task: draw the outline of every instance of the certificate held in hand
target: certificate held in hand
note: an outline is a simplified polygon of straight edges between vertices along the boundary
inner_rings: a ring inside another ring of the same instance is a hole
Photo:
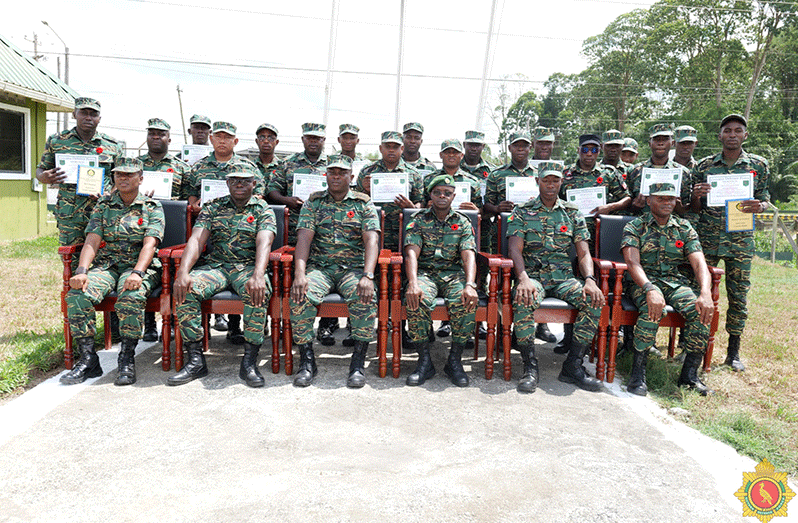
[[[755,218],[753,213],[743,212],[742,205],[747,199],[739,199],[737,200],[727,200],[725,209],[726,213],[726,232],[734,232],[753,231],[755,224]]]
[[[77,165],[77,184],[76,193],[79,195],[90,196],[103,195],[104,191],[104,175],[105,169],[100,167],[91,167],[84,165]]]

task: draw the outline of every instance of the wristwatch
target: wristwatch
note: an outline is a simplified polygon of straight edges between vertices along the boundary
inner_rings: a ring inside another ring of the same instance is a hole
[[[656,289],[656,288],[653,283],[649,282],[646,282],[642,287],[643,291],[647,293],[651,291]]]
[[[590,275],[585,277],[585,280],[590,279],[591,279],[595,282],[593,283],[597,283],[597,280],[594,275]]]
[[[475,282],[467,282],[466,281],[465,286],[473,287],[476,291],[477,287],[477,286]]]
[[[136,270],[135,269],[131,271],[132,273],[137,275],[141,278],[143,279],[145,275],[144,271]]]
[[[77,268],[75,271],[74,275],[80,275],[87,274],[88,271],[86,267],[77,267]]]
[[[364,276],[369,279],[373,281],[375,276],[373,272],[364,272]]]

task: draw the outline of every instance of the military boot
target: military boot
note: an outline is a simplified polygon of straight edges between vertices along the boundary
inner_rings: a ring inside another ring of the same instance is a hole
[[[745,371],[745,366],[739,358],[739,351],[740,335],[730,335],[727,350],[727,356],[724,365],[730,366],[734,372],[739,372]]]
[[[74,341],[80,353],[80,358],[70,371],[60,378],[60,382],[67,385],[81,383],[88,379],[102,376],[103,372],[97,355],[95,350],[93,337],[85,337],[81,338],[76,338]]]
[[[452,331],[451,324],[449,320],[443,320],[436,333],[438,337],[448,337]]]
[[[554,347],[553,351],[558,354],[569,354],[573,339],[573,324],[564,324],[564,332],[563,339]]]
[[[135,349],[139,340],[129,338],[122,338],[120,351],[118,357],[118,375],[114,382],[115,385],[120,386],[130,385],[136,382],[135,355]]]
[[[233,315],[231,313],[228,317],[228,328],[226,338],[228,340],[234,345],[242,345],[246,343],[244,334],[240,327],[241,317],[240,315]]]
[[[686,354],[685,359],[678,382],[679,386],[688,388],[694,390],[703,396],[711,395],[715,392],[708,388],[700,379],[698,375],[698,369],[703,360],[703,354],[699,352],[690,352]]]
[[[142,338],[143,341],[148,342],[153,342],[158,340],[158,334],[157,325],[154,312],[144,312],[144,332]]]
[[[355,343],[349,370],[349,375],[347,381],[347,387],[352,388],[362,388],[366,383],[364,367],[365,360],[369,343],[366,341],[355,340]]]
[[[208,370],[200,341],[186,343],[186,350],[188,357],[188,361],[178,373],[172,376],[167,379],[167,385],[174,386],[183,385],[208,374]]]
[[[228,331],[228,323],[223,314],[216,314],[214,323],[212,328],[217,331],[224,332]]]
[[[540,340],[548,343],[552,343],[557,341],[555,336],[549,329],[547,323],[538,323],[536,328],[535,337]]]
[[[111,343],[115,344],[121,342],[120,327],[118,315],[116,311],[111,311],[110,314]]]
[[[517,391],[521,393],[533,393],[536,389],[539,379],[538,362],[535,353],[534,342],[519,348],[524,365],[523,374],[517,386]]]
[[[450,379],[453,384],[459,387],[467,387],[469,383],[469,379],[462,365],[462,355],[465,345],[460,343],[455,343],[453,342],[451,346],[446,365],[444,367],[444,372]]]
[[[239,375],[240,379],[244,380],[249,387],[257,388],[264,386],[265,381],[257,366],[257,359],[261,345],[252,344],[247,342],[245,343],[244,354],[241,361]]]
[[[351,320],[347,318],[347,325],[346,327],[347,331],[347,335],[343,341],[342,339],[342,345],[346,347],[351,347],[355,345],[355,341],[352,337],[352,331]]]
[[[313,379],[317,374],[317,367],[311,341],[305,344],[298,345],[300,356],[300,364],[293,382],[294,386],[301,387],[306,387],[312,384]]]
[[[647,396],[646,372],[647,360],[649,352],[648,350],[641,351],[633,350],[633,360],[630,378],[627,384],[627,392],[640,396]]]
[[[588,347],[572,341],[570,345],[570,349],[557,380],[562,382],[575,384],[584,390],[595,392],[601,390],[601,381],[588,375],[583,365],[583,361],[584,355]]]
[[[407,377],[406,382],[407,386],[417,386],[421,385],[427,380],[432,378],[435,374],[435,369],[431,359],[429,343],[421,342],[415,342],[414,344],[418,349],[419,358],[415,371]]]

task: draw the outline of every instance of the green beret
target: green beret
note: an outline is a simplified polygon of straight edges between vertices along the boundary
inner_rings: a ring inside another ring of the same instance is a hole
[[[686,125],[677,127],[674,131],[675,139],[677,143],[687,141],[697,142],[697,130],[691,126]]]
[[[431,193],[433,189],[439,185],[449,186],[455,188],[455,182],[452,176],[448,174],[442,173],[443,174],[438,174],[431,177],[427,184],[427,192]]]
[[[536,127],[533,131],[533,136],[536,141],[555,141],[555,136],[553,130],[549,128],[543,127]]]
[[[410,130],[414,130],[419,132],[423,134],[424,130],[424,128],[422,124],[417,122],[408,122],[410,123],[406,123],[403,127],[403,133],[405,133]]]
[[[649,192],[649,196],[667,196],[678,197],[678,195],[674,184],[668,183],[655,183],[650,185]]]
[[[442,152],[447,149],[452,148],[456,150],[461,153],[465,152],[461,143],[458,139],[445,139],[441,144],[440,152]]]
[[[604,145],[624,145],[624,137],[622,132],[618,130],[612,129],[602,133],[602,141]]]
[[[386,131],[381,134],[381,143],[396,143],[402,145],[403,143],[402,135],[397,131]]]
[[[233,124],[228,122],[218,121],[213,123],[213,128],[212,133],[215,134],[218,132],[223,132],[228,134],[234,137],[236,136],[237,127]]]
[[[482,132],[474,130],[469,130],[471,131],[466,131],[465,136],[464,143],[474,143],[485,144],[485,134]]]
[[[649,137],[652,138],[656,136],[666,136],[673,137],[673,132],[671,124],[662,123],[658,123],[650,127],[649,132]]]
[[[130,157],[122,157],[115,162],[115,167],[111,170],[114,172],[135,173],[143,171],[143,163],[139,159]]]
[[[529,132],[525,131],[517,131],[510,134],[509,139],[510,145],[518,141],[523,140],[531,144],[532,142]]]
[[[339,136],[340,136],[346,133],[357,135],[359,134],[359,128],[353,124],[341,124],[339,127]]]
[[[262,130],[268,130],[272,131],[275,135],[279,135],[277,128],[273,125],[269,123],[262,123],[257,127],[256,131],[256,135]]]
[[[170,125],[164,120],[160,118],[152,118],[148,120],[147,129],[154,129],[161,130],[170,131]]]
[[[624,145],[621,151],[630,151],[638,153],[638,142],[632,138],[628,137],[624,139]]]
[[[537,178],[543,178],[548,175],[553,175],[562,178],[564,168],[562,164],[555,162],[546,161],[544,162],[540,162],[537,167]]]
[[[310,136],[326,137],[326,125],[317,123],[311,123],[310,122],[302,124],[302,132],[303,136],[311,135]]]
[[[349,156],[343,155],[328,155],[327,160],[327,169],[335,167],[350,170],[352,169],[352,160]]]
[[[197,123],[207,125],[209,128],[213,126],[210,118],[204,115],[194,114],[190,119],[190,125]]]
[[[79,97],[75,99],[75,110],[86,108],[93,109],[99,112],[101,109],[100,102],[92,98],[86,97]]]

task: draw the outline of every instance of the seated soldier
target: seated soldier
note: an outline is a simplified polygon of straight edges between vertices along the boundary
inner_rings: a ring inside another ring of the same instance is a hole
[[[230,194],[216,199],[203,205],[183,254],[180,267],[175,276],[173,295],[176,305],[176,314],[182,338],[187,345],[188,362],[181,371],[167,380],[168,385],[181,385],[207,375],[208,371],[201,344],[203,334],[201,326],[201,302],[228,288],[239,295],[244,305],[244,354],[241,362],[239,376],[249,387],[263,387],[264,379],[257,367],[257,357],[264,338],[267,306],[271,291],[266,273],[268,258],[276,231],[276,219],[274,213],[265,201],[252,195],[256,185],[256,175],[249,167],[241,166],[227,172],[226,181]],[[213,247],[210,253],[200,258],[209,239]],[[194,268],[199,259],[200,265]]]
[[[605,297],[597,286],[593,271],[593,264],[588,247],[589,236],[584,218],[578,210],[558,198],[563,174],[563,166],[553,162],[540,162],[537,175],[540,192],[538,197],[516,207],[508,221],[507,228],[509,255],[513,262],[517,282],[514,292],[514,319],[519,348],[524,362],[524,372],[518,386],[518,392],[530,393],[535,391],[538,381],[538,368],[534,345],[535,324],[534,313],[547,295],[558,298],[579,309],[573,331],[573,339],[558,379],[590,391],[600,391],[601,382],[587,374],[582,364],[584,356],[595,334]],[[580,271],[585,279],[584,284],[575,278],[571,264],[570,250],[575,245]]]
[[[69,282],[71,289],[66,296],[70,329],[80,352],[80,357],[74,368],[60,379],[61,383],[76,384],[103,374],[94,346],[95,324],[94,306],[102,301],[106,295],[115,290],[118,294],[115,306],[120,321],[121,345],[118,361],[119,367],[115,385],[130,385],[136,382],[134,357],[137,344],[142,332],[142,318],[148,295],[159,284],[161,276],[161,261],[153,256],[163,236],[165,221],[161,203],[138,192],[143,178],[143,166],[141,160],[130,158],[120,158],[113,169],[115,192],[99,200],[93,209],[86,230],[86,240],[80,255],[78,266]],[[105,246],[100,249],[100,245],[104,240]]]
[[[458,388],[467,386],[469,381],[461,362],[462,352],[474,329],[475,312],[478,302],[476,287],[475,237],[470,220],[451,208],[455,192],[455,181],[451,175],[442,173],[432,176],[427,186],[427,193],[431,198],[431,206],[417,213],[407,226],[404,247],[404,262],[407,278],[406,303],[410,338],[419,355],[417,368],[407,379],[406,384],[412,386],[420,385],[435,375],[435,369],[431,360],[427,334],[432,324],[431,315],[437,296],[445,298],[453,329],[452,344],[444,371]]]
[[[673,214],[678,196],[675,186],[669,183],[652,184],[646,202],[650,210],[624,227],[621,245],[628,272],[635,285],[628,285],[627,291],[637,306],[639,314],[634,331],[634,347],[632,371],[627,387],[628,392],[643,396],[647,395],[646,374],[647,349],[655,343],[656,332],[666,304],[671,306],[685,318],[684,334],[686,355],[678,384],[706,395],[712,392],[702,383],[697,374],[707,345],[709,332],[708,326],[714,313],[714,306],[711,296],[711,279],[697,234],[688,221]],[[691,265],[700,289],[700,295],[696,297],[689,279],[678,270],[686,261]]]
[[[314,322],[318,306],[329,293],[336,292],[347,302],[352,328],[352,337],[355,341],[347,383],[351,389],[365,386],[364,364],[368,346],[372,340],[376,310],[376,294],[373,279],[379,251],[379,220],[376,209],[367,195],[350,190],[352,178],[352,159],[343,155],[330,155],[327,159],[327,190],[312,193],[302,207],[297,224],[297,243],[294,255],[294,277],[290,293],[291,323],[293,327],[293,342],[300,352],[300,365],[293,382],[295,386],[308,387],[317,373],[312,343]]]

